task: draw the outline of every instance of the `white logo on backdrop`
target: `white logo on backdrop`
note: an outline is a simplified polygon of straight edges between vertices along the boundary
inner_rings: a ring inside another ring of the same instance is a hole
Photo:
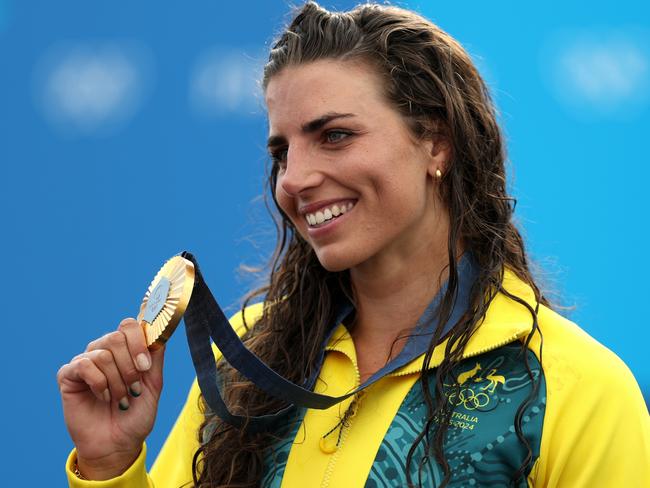
[[[35,79],[36,100],[46,119],[58,130],[70,135],[106,134],[113,133],[123,127],[137,111],[150,84],[151,70],[151,57],[146,47],[130,42],[107,42],[101,43],[79,42],[54,45],[48,49],[37,65]]]
[[[542,69],[548,77],[558,98],[569,107],[601,115],[616,114],[622,115],[637,113],[647,103],[650,90],[650,45],[642,34],[635,34],[634,29],[629,29],[624,32],[582,32],[564,33],[554,36],[543,51]]]
[[[199,56],[190,74],[189,97],[190,105],[195,112],[207,116],[219,116],[226,115],[253,116],[262,113],[262,100],[259,82],[262,73],[263,63],[259,60],[241,50],[222,48],[212,48]]]

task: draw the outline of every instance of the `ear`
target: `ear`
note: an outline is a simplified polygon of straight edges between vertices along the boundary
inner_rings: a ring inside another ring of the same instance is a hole
[[[451,146],[449,143],[448,139],[441,135],[435,135],[428,141],[426,145],[429,152],[429,160],[427,168],[428,174],[435,179],[438,179],[437,171],[440,171],[444,175],[447,171],[451,155]]]

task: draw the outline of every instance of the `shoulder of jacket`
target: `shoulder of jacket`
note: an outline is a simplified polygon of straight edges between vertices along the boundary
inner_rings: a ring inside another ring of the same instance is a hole
[[[264,302],[258,302],[260,303],[255,303],[248,306],[243,310],[241,309],[230,317],[229,320],[233,328],[238,334],[240,336],[253,326],[262,315],[263,312]]]
[[[531,474],[532,486],[620,486],[632,486],[628,481],[635,479],[632,473],[639,468],[638,461],[647,457],[650,438],[650,424],[646,405],[637,382],[630,370],[618,356],[595,339],[575,323],[547,307],[540,307],[538,318],[542,339],[536,333],[530,346],[539,358],[539,347],[541,341],[541,365],[545,381],[545,409],[539,457]]]
[[[581,392],[589,391],[599,395],[603,393],[610,395],[615,392],[620,392],[631,389],[640,390],[628,366],[613,352],[595,339],[575,323],[549,308],[541,305],[538,316],[540,330],[542,335],[542,365],[545,375],[557,379],[556,383],[567,389],[571,388],[579,383]]]

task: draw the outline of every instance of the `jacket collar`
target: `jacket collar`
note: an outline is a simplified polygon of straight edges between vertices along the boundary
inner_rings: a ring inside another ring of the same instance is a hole
[[[500,292],[495,297],[488,308],[485,318],[470,339],[463,354],[463,359],[476,356],[523,338],[529,334],[532,329],[533,320],[530,312],[526,307]],[[356,353],[352,339],[346,327],[340,323],[331,336],[325,349],[327,351],[337,351],[346,355],[356,365]],[[505,269],[502,287],[511,294],[520,298],[534,308],[536,304],[534,293],[531,287],[520,279],[512,271]],[[419,372],[423,366],[424,354],[420,354],[403,366],[393,372],[388,376],[396,376]],[[436,367],[442,362],[447,341],[445,338],[434,350],[429,368]],[[439,300],[439,293],[432,302]]]

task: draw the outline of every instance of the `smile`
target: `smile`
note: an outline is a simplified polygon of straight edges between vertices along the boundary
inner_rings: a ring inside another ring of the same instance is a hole
[[[305,214],[305,219],[310,227],[317,227],[337,218],[349,211],[356,205],[352,202],[348,202],[346,203],[336,204],[325,207],[314,213]]]

